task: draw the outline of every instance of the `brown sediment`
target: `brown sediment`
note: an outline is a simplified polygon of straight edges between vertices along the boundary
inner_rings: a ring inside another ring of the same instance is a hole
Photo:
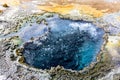
[[[4,12],[2,11],[4,10],[0,10],[0,13]]]
[[[102,0],[98,0],[92,1],[94,0],[90,0],[86,1],[80,2],[80,4],[90,5],[90,6],[95,8],[99,10],[103,10],[104,9],[109,10],[106,12],[111,13],[120,11],[120,2],[114,3],[110,2],[106,2]]]
[[[2,5],[4,6],[2,7],[7,7],[5,8],[9,7],[6,3]]]
[[[21,56],[18,61],[18,62],[22,64],[25,63],[25,59],[24,56]]]
[[[92,7],[97,9],[98,10],[107,10],[108,13],[111,13],[120,11],[120,1],[116,2],[117,3],[109,2],[108,2],[104,0],[47,0],[42,2],[45,2],[43,3],[45,4],[40,4],[41,2],[38,2],[38,4],[46,6],[50,6],[51,4],[52,3],[61,5],[65,6],[63,5],[74,3],[75,4],[84,5],[88,5]],[[22,2],[29,2],[33,0],[0,0],[0,1],[3,5],[5,3],[11,6],[12,4],[12,6],[16,6],[22,4]]]
[[[56,3],[62,5],[69,4],[73,3],[81,5],[88,5],[92,7],[97,9],[98,10],[107,10],[107,13],[111,13],[120,11],[120,2],[115,3],[111,2],[107,2],[104,0],[50,0],[49,2],[45,2],[47,3],[43,5],[46,6],[46,5],[50,6],[51,4],[51,2]]]

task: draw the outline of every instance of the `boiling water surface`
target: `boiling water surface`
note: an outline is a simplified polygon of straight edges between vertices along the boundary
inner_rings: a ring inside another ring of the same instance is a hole
[[[92,62],[96,60],[96,56],[97,54],[100,50],[101,46],[103,43],[103,37],[104,33],[103,29],[99,28],[91,23],[89,22],[77,20],[79,21],[77,21],[66,19],[62,19],[57,15],[52,16],[54,17],[45,18],[48,24],[46,26],[44,23],[38,24],[36,22],[32,23],[32,26],[29,26],[29,23],[24,25],[24,29],[23,27],[17,34],[18,35],[22,38],[21,39],[25,41],[25,44],[23,45],[24,49],[23,54],[25,58],[27,64],[28,64],[31,66],[42,69],[50,69],[51,67],[55,67],[59,65],[62,66],[67,69],[80,70],[87,66]],[[31,42],[26,42],[32,37],[36,38]]]

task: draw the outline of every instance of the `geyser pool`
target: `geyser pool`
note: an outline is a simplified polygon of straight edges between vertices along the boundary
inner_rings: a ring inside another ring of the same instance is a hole
[[[29,27],[29,29],[23,29],[23,32],[25,32],[24,35],[20,35],[21,38],[26,41],[30,39],[32,37],[36,38],[32,41],[24,43],[23,47],[24,47],[23,53],[26,63],[36,68],[45,69],[50,69],[51,67],[55,67],[59,65],[62,66],[67,69],[78,70],[80,70],[89,65],[91,62],[96,60],[96,56],[97,54],[100,50],[101,46],[103,43],[103,37],[104,33],[103,29],[99,28],[91,23],[89,22],[77,20],[77,21],[66,19],[62,19],[57,15],[52,16],[54,17],[45,18],[47,25],[43,24],[44,23],[39,24],[33,23],[32,26]],[[26,33],[24,30],[27,30]]]

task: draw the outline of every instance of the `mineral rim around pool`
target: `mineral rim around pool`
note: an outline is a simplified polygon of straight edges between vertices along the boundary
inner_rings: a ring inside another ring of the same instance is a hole
[[[32,23],[30,22],[24,24],[18,33],[14,34],[20,36],[20,38],[24,41],[23,48],[23,54],[26,63],[33,67],[43,69],[50,69],[51,67],[55,67],[59,65],[64,67],[65,69],[80,70],[89,65],[90,63],[95,61],[96,60],[97,52],[98,54],[100,50],[103,43],[103,37],[104,33],[103,29],[100,28],[94,25],[90,22],[83,21],[79,20],[76,21],[76,20],[63,19],[58,16],[59,15],[53,14],[55,15],[47,17],[44,15],[43,15],[36,17],[40,19],[40,21],[36,21],[36,20],[34,17],[31,19]],[[32,37],[32,41],[31,39]]]

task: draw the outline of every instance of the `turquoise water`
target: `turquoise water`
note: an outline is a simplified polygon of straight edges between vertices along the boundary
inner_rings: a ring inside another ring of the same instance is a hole
[[[48,25],[46,25],[42,23],[41,24],[33,23],[32,26],[29,26],[29,24],[26,24],[25,27],[20,30],[17,35],[19,35],[25,42],[24,46],[23,44],[24,49],[23,54],[25,58],[27,64],[28,64],[34,67],[42,69],[50,69],[51,67],[55,67],[59,65],[60,65],[67,69],[80,70],[87,66],[92,62],[96,60],[96,56],[97,54],[100,50],[101,46],[103,43],[103,38],[104,33],[103,29],[99,28],[92,24],[93,23],[77,20],[79,21],[67,20],[59,18],[57,15],[52,16],[54,17],[46,18]],[[26,42],[32,37],[36,38],[35,39],[35,40],[31,42]]]

